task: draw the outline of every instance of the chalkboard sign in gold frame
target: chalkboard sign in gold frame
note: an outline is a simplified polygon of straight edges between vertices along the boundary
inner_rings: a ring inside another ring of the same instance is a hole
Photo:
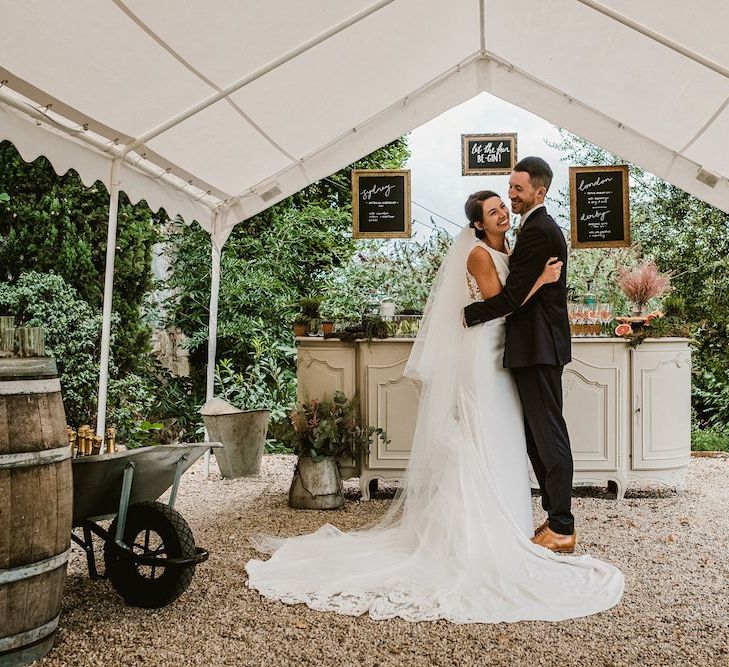
[[[462,134],[462,176],[479,175],[507,175],[511,173],[517,162],[517,133],[506,133],[502,134]]]
[[[569,168],[570,197],[571,241],[572,248],[603,248],[626,247],[631,246],[629,192],[629,171],[627,165],[608,165],[604,166],[573,166]]]
[[[352,175],[352,196],[353,238],[411,238],[411,170],[353,170]]]

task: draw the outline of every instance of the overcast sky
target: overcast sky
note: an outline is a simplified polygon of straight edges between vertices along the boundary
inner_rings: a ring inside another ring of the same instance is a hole
[[[468,194],[478,190],[489,189],[501,194],[508,205],[508,176],[461,176],[461,134],[498,133],[517,133],[517,156],[537,155],[547,160],[554,171],[554,180],[549,192],[554,195],[568,184],[568,164],[562,161],[561,154],[547,145],[545,139],[552,141],[559,140],[558,130],[547,121],[487,93],[482,94],[446,112],[411,132],[409,140],[411,156],[407,166],[412,172],[413,219],[430,225],[431,213],[419,206],[424,206],[462,226],[467,224],[463,207]],[[416,238],[424,238],[433,232],[417,223],[412,231],[417,232]],[[459,231],[454,225],[434,216],[439,224],[453,234]]]

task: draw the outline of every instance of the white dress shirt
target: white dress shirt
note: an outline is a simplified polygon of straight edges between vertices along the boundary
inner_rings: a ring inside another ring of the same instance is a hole
[[[528,218],[532,213],[540,208],[544,208],[546,204],[542,203],[538,204],[530,209],[526,213],[521,215],[520,219],[519,228],[522,229],[525,223]]]

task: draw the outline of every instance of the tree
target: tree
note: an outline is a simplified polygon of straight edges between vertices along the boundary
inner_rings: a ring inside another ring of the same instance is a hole
[[[357,248],[351,236],[351,211],[350,174],[352,169],[401,168],[409,156],[405,139],[401,138],[331,176],[309,186],[300,192],[236,226],[226,244],[222,255],[217,348],[219,361],[216,378],[218,393],[258,403],[268,401],[278,414],[292,406],[295,399],[294,358],[291,323],[301,298],[319,294],[329,273],[348,262]],[[206,363],[211,265],[209,240],[201,228],[172,224],[165,239],[171,270],[164,286],[171,295],[164,305],[163,323],[181,328],[188,338],[191,366],[196,396],[204,395],[204,375]],[[251,382],[251,378],[267,388],[253,391],[251,387],[239,388],[239,384]]]
[[[102,308],[109,196],[105,187],[99,181],[87,188],[73,170],[59,177],[44,156],[26,164],[10,142],[1,142],[0,150],[0,281],[14,284],[25,270],[57,273],[94,309]],[[112,306],[122,323],[115,345],[116,360],[122,371],[135,371],[143,359],[139,352],[148,349],[150,332],[139,316],[145,293],[152,287],[151,257],[159,223],[165,219],[164,211],[154,215],[143,202],[133,206],[122,192],[119,203],[115,288]]]

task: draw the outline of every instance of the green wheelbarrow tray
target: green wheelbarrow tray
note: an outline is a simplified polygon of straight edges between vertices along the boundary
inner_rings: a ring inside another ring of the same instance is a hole
[[[72,532],[71,538],[85,550],[90,578],[95,579],[108,578],[116,590],[131,605],[152,608],[164,606],[178,597],[189,585],[195,566],[208,558],[208,551],[196,546],[189,526],[174,508],[180,477],[210,448],[223,447],[220,443],[205,442],[158,445],[108,454],[79,457],[73,460],[73,526],[83,528],[83,539]],[[93,542],[93,534],[104,540],[105,574],[98,574]],[[156,500],[171,488],[167,505]],[[107,530],[97,523],[108,519],[114,519]]]
[[[210,448],[222,447],[221,443],[181,443],[169,445],[158,445],[107,454],[78,457],[73,460],[73,526],[80,526],[84,520],[97,520],[111,518],[119,512],[125,472],[131,465],[133,476],[127,504],[156,500],[174,485],[170,506],[174,506],[174,500],[181,475],[188,469]]]

